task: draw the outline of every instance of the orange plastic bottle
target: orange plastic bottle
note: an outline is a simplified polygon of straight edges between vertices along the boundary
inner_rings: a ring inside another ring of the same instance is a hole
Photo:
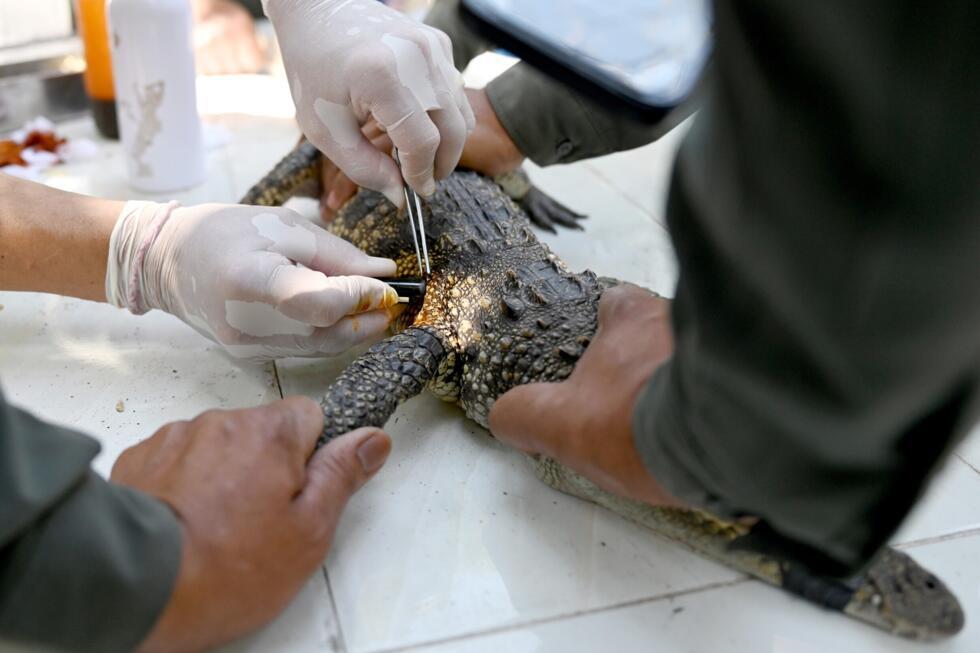
[[[115,98],[106,15],[106,0],[74,0],[78,28],[83,42],[86,65],[84,80],[86,91],[91,101],[94,120],[98,131],[105,137],[115,139],[119,137]]]

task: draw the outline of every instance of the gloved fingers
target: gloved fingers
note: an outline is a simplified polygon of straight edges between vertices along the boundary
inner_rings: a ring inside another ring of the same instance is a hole
[[[459,85],[459,97],[457,101],[464,119],[468,135],[476,129],[477,123],[474,111],[471,106],[462,84]]]
[[[292,355],[309,357],[326,355],[331,356],[341,353],[357,345],[376,339],[385,333],[390,323],[390,313],[384,309],[345,317],[332,326],[317,328],[309,338],[296,338],[296,349],[301,352]]]
[[[443,51],[444,57],[434,57],[435,64],[442,76],[445,87],[451,94],[453,101],[463,118],[467,134],[476,128],[476,119],[465,93],[462,75],[459,70],[455,67],[451,40],[445,33],[437,29],[427,26],[425,33],[432,51]]]
[[[442,135],[429,116],[428,111],[441,108],[439,92],[450,94],[443,76],[434,72],[428,61],[435,55],[442,59],[441,49],[434,53],[424,30],[407,36],[385,34],[380,40],[388,52],[371,53],[377,59],[377,77],[363,84],[354,100],[365,108],[387,132],[399,154],[402,175],[407,183],[420,194],[427,196],[434,192],[434,163]]]
[[[382,193],[398,207],[403,207],[404,203],[402,178],[397,166],[391,158],[374,147],[361,131],[357,118],[349,104],[341,104],[317,98],[313,102],[313,118],[302,121],[306,136],[356,184]]]
[[[456,104],[449,102],[444,108],[428,112],[430,118],[442,135],[440,143],[435,156],[434,175],[435,179],[444,179],[451,174],[460,160],[467,139],[467,128],[463,116]]]
[[[358,186],[348,177],[332,162],[326,159],[322,168],[322,184],[324,191],[321,201],[321,219],[328,223],[333,220],[337,211],[358,191]],[[375,148],[384,153],[390,153],[392,149],[392,144],[390,139],[376,120],[370,119],[362,128],[365,137],[369,139]]]
[[[266,249],[291,260],[328,275],[347,274],[369,276],[390,276],[396,273],[397,267],[393,260],[369,256],[351,244],[314,225],[288,209],[263,210],[252,216],[251,221],[260,236],[272,242]]]
[[[398,151],[402,177],[406,183],[422,196],[431,196],[435,191],[434,166],[436,157],[442,138],[439,129],[433,121],[428,112],[420,107],[415,107],[388,127],[388,134],[394,146]]]
[[[268,295],[263,299],[285,316],[304,324],[319,327],[329,327],[338,323],[345,317],[391,307],[398,303],[397,293],[388,285],[376,279],[359,276],[327,276],[319,272],[305,268],[289,265],[277,267],[268,287]]]
[[[307,266],[328,276],[337,275],[357,275],[367,277],[383,277],[394,276],[397,272],[397,264],[392,259],[370,256],[352,244],[312,224],[317,241],[316,250],[316,256]]]

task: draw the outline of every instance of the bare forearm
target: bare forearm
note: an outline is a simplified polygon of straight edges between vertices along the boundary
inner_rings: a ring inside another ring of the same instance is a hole
[[[105,302],[105,278],[109,238],[116,219],[123,206],[122,202],[89,197],[57,190],[0,173],[0,290],[46,292]]]

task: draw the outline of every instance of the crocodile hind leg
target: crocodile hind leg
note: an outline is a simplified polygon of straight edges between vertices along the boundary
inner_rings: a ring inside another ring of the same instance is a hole
[[[337,436],[363,426],[383,426],[402,402],[420,393],[435,376],[447,354],[438,331],[431,326],[415,326],[406,329],[378,343],[353,361],[327,390],[320,402],[325,417],[324,428],[318,446]]]
[[[248,190],[241,200],[242,204],[266,206],[280,206],[293,196],[320,197],[321,181],[321,167],[322,155],[311,143],[304,138],[259,181]]]
[[[942,582],[905,554],[886,546],[862,575],[846,581],[815,575],[800,565],[738,547],[737,540],[748,534],[751,527],[720,520],[702,511],[652,506],[608,493],[580,475],[548,457],[533,457],[535,472],[543,482],[560,491],[602,506],[700,554],[832,610],[839,611],[896,635],[922,641],[942,639],[957,634],[964,624],[964,615],[957,599]]]

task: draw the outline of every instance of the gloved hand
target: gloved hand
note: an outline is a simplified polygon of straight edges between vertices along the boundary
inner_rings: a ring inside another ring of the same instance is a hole
[[[463,90],[462,78],[453,65],[451,43],[444,33],[419,23],[373,0],[265,0],[266,13],[275,27],[302,132],[357,185],[382,192],[397,206],[404,204],[402,176],[423,197],[435,192],[435,180],[447,177],[459,161],[468,132],[476,126],[474,116]],[[359,129],[371,116],[385,129],[399,152],[402,174],[389,154],[377,150]]]
[[[459,162],[462,166],[490,177],[515,170],[522,164],[524,157],[500,122],[483,89],[466,88],[465,92],[476,117],[476,126],[468,135]],[[357,191],[357,185],[351,180],[327,157],[321,168],[321,180],[325,195],[321,198],[321,218],[330,222],[343,204]],[[376,148],[384,152],[391,152],[392,141],[374,120],[369,120],[362,128],[362,132]]]
[[[288,209],[212,204],[181,208],[175,203],[126,202],[110,237],[105,293],[110,303],[140,315],[153,307],[173,314],[238,357],[261,360],[279,357],[333,355],[385,331],[398,299],[394,290],[383,282],[368,277],[392,275],[397,271],[393,260],[370,257],[348,243],[315,226]]]

